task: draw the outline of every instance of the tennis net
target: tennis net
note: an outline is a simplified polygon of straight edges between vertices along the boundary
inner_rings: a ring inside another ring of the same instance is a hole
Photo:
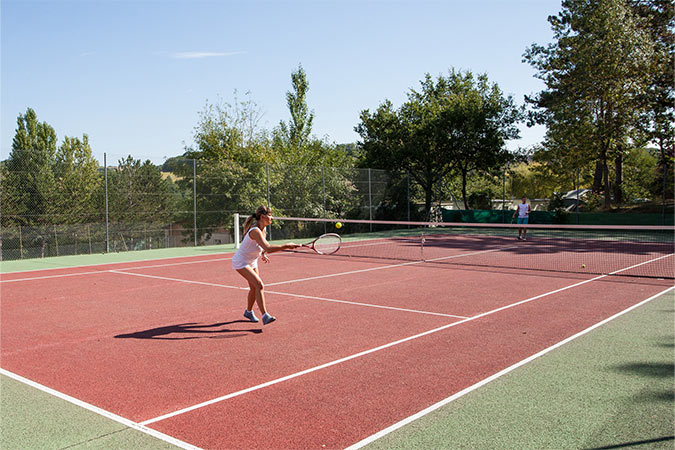
[[[326,232],[341,234],[343,245],[333,257],[371,260],[416,261],[434,264],[452,264],[457,266],[498,268],[671,279],[675,278],[675,228],[671,226],[612,226],[481,224],[383,221],[275,217],[269,232],[272,240],[294,240],[299,243],[313,239]],[[519,228],[527,229],[525,240],[518,240]],[[341,222],[342,227],[336,228],[336,222]]]

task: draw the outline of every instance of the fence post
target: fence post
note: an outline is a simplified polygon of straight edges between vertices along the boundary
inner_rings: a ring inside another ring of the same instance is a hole
[[[579,175],[580,177],[580,172],[579,168],[577,168],[576,179],[576,198],[577,196],[575,210],[576,223],[578,226],[579,222],[579,215],[580,189],[580,182]]]
[[[240,244],[240,238],[239,219],[239,215],[238,213],[234,213],[234,234],[235,248],[239,248]]]
[[[372,192],[371,173],[371,168],[368,168],[368,181],[369,201],[369,217],[372,222]],[[373,230],[372,223],[370,225],[370,231],[372,232]]]
[[[506,175],[508,168],[508,164],[507,164],[503,172],[503,180],[502,201],[502,223],[506,223],[505,204],[505,189]]]
[[[22,235],[22,229],[21,225],[18,226],[19,230],[19,239],[20,255],[20,259],[23,259],[23,254]]]
[[[105,196],[105,217],[106,239],[106,253],[109,253],[110,249],[109,234],[109,222],[108,189],[107,162],[107,156],[104,151],[104,166]]]
[[[668,165],[667,160],[665,156],[664,150],[662,149],[663,170],[662,203],[662,225],[666,225],[666,218],[665,214],[666,204],[666,191],[667,185]]]
[[[410,207],[411,203],[410,194],[410,174],[408,169],[407,172],[407,220],[410,221],[411,219],[411,214]],[[410,228],[410,225],[408,225],[408,228]]]
[[[269,163],[265,163],[266,175],[266,187],[267,199],[267,203],[268,209],[270,206],[270,191],[269,170]],[[270,226],[271,227],[267,227],[268,236],[269,240],[272,240],[272,227]]]
[[[196,189],[197,185],[196,174],[196,159],[193,159],[193,216],[194,238],[194,246],[197,247],[197,210]]]
[[[57,226],[58,225],[54,224],[54,230],[55,242],[56,256],[59,256],[58,241],[57,230]]]
[[[326,209],[326,196],[325,181],[324,166],[321,167],[322,178],[322,182],[323,204],[323,217],[325,220],[327,216]],[[327,224],[328,223],[324,222],[324,233],[327,233]]]
[[[89,253],[91,256],[92,252],[91,236],[90,229],[90,224],[87,224],[87,230],[89,249]]]

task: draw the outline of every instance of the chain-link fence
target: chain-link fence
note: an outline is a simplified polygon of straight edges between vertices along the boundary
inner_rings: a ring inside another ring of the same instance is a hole
[[[157,165],[128,156],[120,158],[110,165],[106,156],[102,164],[74,165],[67,169],[51,170],[32,165],[18,166],[4,162],[0,171],[1,212],[0,255],[4,260],[189,246],[233,243],[233,214],[248,215],[260,205],[270,205],[277,216],[358,219],[417,220],[456,222],[510,222],[514,208],[524,194],[533,209],[532,223],[579,223],[672,224],[672,199],[667,213],[665,198],[661,212],[614,215],[610,220],[607,215],[590,213],[603,199],[589,190],[588,180],[578,173],[572,173],[566,186],[552,186],[530,180],[508,167],[494,175],[470,174],[464,187],[458,177],[438,181],[430,191],[431,204],[425,204],[426,193],[407,172],[389,173],[382,170],[347,167],[284,166],[277,164],[205,161],[173,157],[171,165]],[[273,226],[269,231],[273,239],[276,231]]]
[[[277,215],[318,217],[374,218],[377,207],[383,203],[389,181],[387,174],[383,170],[326,167],[284,166],[269,164],[247,164],[179,159],[169,168],[127,157],[120,158],[113,166],[105,156],[103,164],[86,173],[86,168],[76,167],[68,174],[44,173],[32,167],[2,167],[0,183],[1,193],[2,231],[0,235],[1,255],[4,260],[203,245],[233,243],[233,218],[235,213],[248,214],[260,205],[271,205]]]

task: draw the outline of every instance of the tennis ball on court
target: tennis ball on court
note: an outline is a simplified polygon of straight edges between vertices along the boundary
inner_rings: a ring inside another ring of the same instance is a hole
[[[335,225],[335,227],[339,229],[340,228],[342,227],[342,223],[341,222],[337,222]]]
[[[587,266],[584,264],[582,264],[581,267],[584,268]]]

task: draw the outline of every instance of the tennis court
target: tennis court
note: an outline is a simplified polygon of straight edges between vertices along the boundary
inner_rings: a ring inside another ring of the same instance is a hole
[[[528,242],[518,242],[506,233],[496,236],[467,231],[440,238],[441,230],[426,231],[419,240],[410,230],[395,236],[345,239],[341,253],[327,257],[306,251],[271,255],[272,263],[261,267],[269,308],[279,321],[267,326],[247,322],[241,315],[248,287],[230,267],[231,253],[8,273],[2,274],[2,374],[33,383],[152,436],[185,448],[358,448],[421,411],[452,400],[573,337],[673,288],[674,265],[672,231],[660,239],[605,237],[591,241],[585,234],[579,248],[585,249],[582,264],[569,236],[533,234]],[[348,251],[356,248],[386,249],[387,255]],[[299,238],[282,234],[283,230],[271,230],[280,237]],[[542,266],[548,258],[559,268]]]

